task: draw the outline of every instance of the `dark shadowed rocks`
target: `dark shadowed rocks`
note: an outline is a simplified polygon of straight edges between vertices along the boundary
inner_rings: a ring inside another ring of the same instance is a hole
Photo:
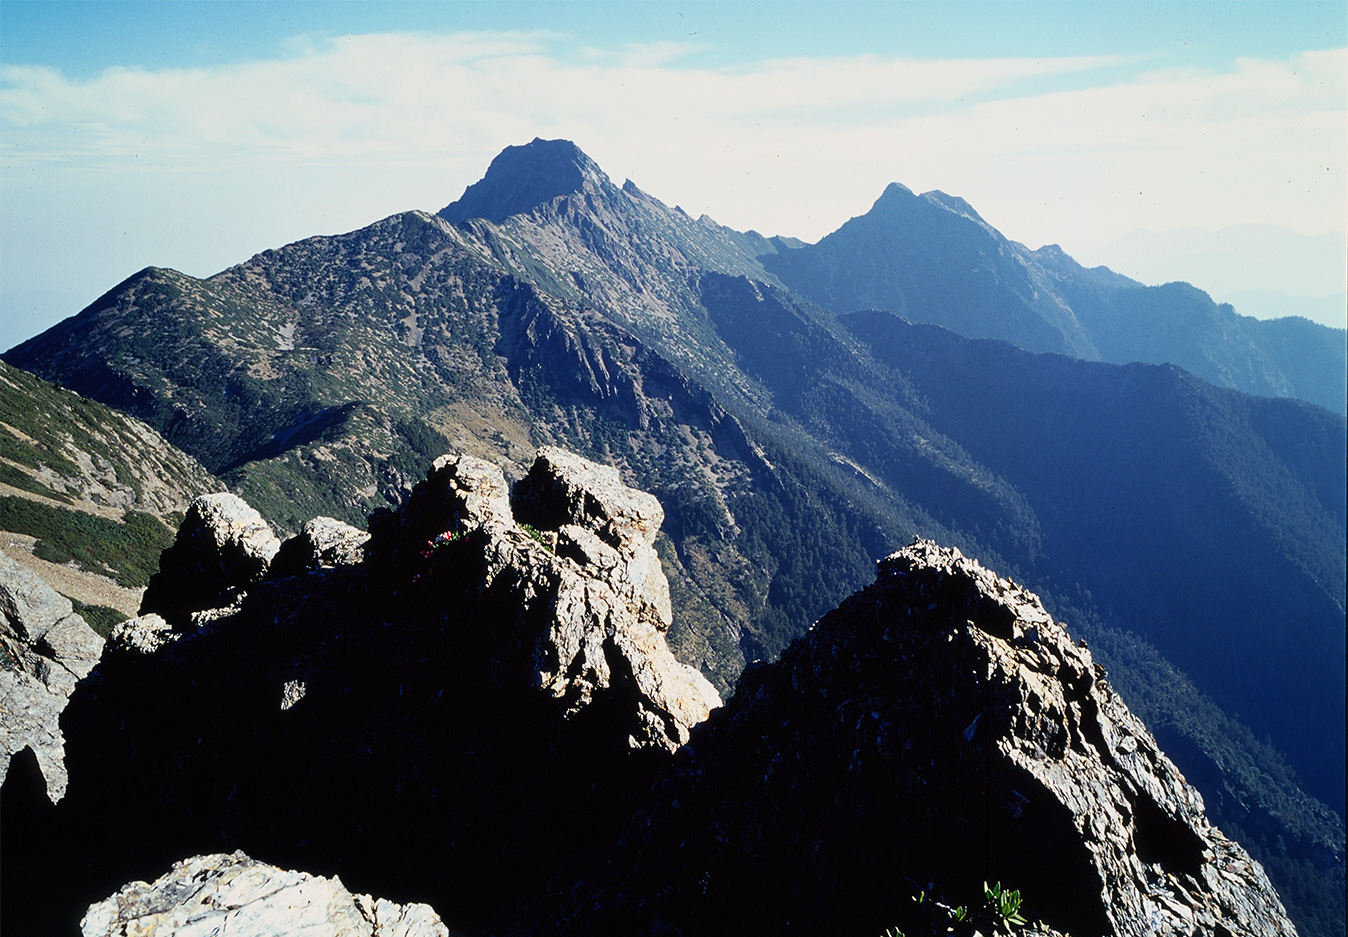
[[[910,935],[995,929],[1005,923],[983,905],[984,883],[1000,882],[1023,893],[1023,916],[1074,935],[1277,935],[1295,932],[1261,867],[1205,819],[1202,801],[1109,686],[1099,665],[1050,618],[1037,597],[953,551],[920,541],[880,562],[878,580],[822,619],[775,663],[747,670],[734,698],[694,735],[690,754],[662,780],[609,861],[608,877],[582,885],[545,928],[520,932],[634,930],[641,922],[662,921],[670,934],[876,933],[895,925]],[[960,905],[973,910],[962,923],[947,912]]]
[[[275,538],[237,498],[198,499],[164,562],[145,614],[117,627],[102,665],[68,717],[78,788],[51,831],[36,837],[63,873],[19,893],[47,896],[34,912],[37,929],[107,896],[131,878],[151,879],[175,860],[239,849],[378,893],[417,894],[453,910],[459,924],[477,926],[568,867],[576,851],[614,840],[636,795],[720,700],[705,677],[673,658],[663,637],[670,620],[668,588],[651,544],[662,515],[653,497],[621,486],[615,473],[560,452],[550,454],[521,489],[547,499],[554,487],[580,504],[557,530],[525,529],[516,523],[501,469],[470,457],[441,457],[401,510],[373,518],[367,560],[351,564],[360,535],[320,522],[291,541],[296,572],[272,568]]]
[[[275,578],[339,566],[354,566],[364,561],[364,547],[370,538],[367,532],[333,518],[320,516],[306,522],[298,535],[283,542],[269,565],[268,576]]]
[[[687,741],[689,730],[721,702],[718,693],[701,674],[673,658],[663,635],[672,621],[668,583],[652,544],[664,514],[655,498],[621,484],[617,471],[556,448],[543,448],[528,476],[516,487],[514,509],[500,468],[469,456],[440,458],[397,519],[402,535],[391,539],[393,553],[384,552],[377,525],[371,560],[379,569],[416,563],[406,550],[417,545],[432,589],[458,590],[454,572],[466,567],[482,578],[472,584],[478,601],[491,608],[496,630],[516,634],[528,657],[496,660],[499,667],[514,671],[522,686],[544,689],[570,716],[598,701],[613,712],[627,713],[626,742],[633,748],[654,746],[672,751]],[[528,531],[515,522],[515,511],[533,521]]]
[[[24,822],[20,846],[34,861],[6,878],[6,911],[38,932],[61,930],[87,911],[85,934],[214,914],[292,932],[311,921],[335,934],[411,933],[435,913],[351,895],[337,886],[431,904],[455,930],[494,934],[728,934],[1008,933],[1014,921],[984,901],[986,882],[1021,891],[1028,934],[1267,936],[1295,933],[1261,867],[1206,820],[1202,801],[1106,682],[1103,671],[1027,591],[956,552],[922,540],[880,561],[878,579],[822,619],[773,663],[751,666],[726,706],[702,676],[674,659],[663,639],[671,619],[667,584],[651,544],[664,514],[655,498],[623,485],[617,471],[547,447],[511,492],[499,467],[470,456],[441,456],[401,509],[374,515],[362,562],[323,562],[324,543],[356,544],[360,534],[316,524],[295,540],[296,571],[265,579],[266,564],[235,565],[227,586],[203,576],[200,599],[184,582],[178,608],[220,603],[177,618],[148,614],[120,626],[95,673],[78,687],[66,717],[71,787],[60,807]],[[186,545],[228,543],[248,515],[233,505],[226,520],[201,509],[165,558],[214,555]],[[24,753],[5,817],[31,802],[35,761]]]

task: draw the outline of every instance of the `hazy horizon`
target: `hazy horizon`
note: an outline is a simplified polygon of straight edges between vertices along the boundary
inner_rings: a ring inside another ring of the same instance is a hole
[[[0,3],[0,347],[7,348],[74,313],[146,265],[206,276],[291,240],[353,230],[405,209],[437,211],[479,178],[499,149],[540,136],[571,138],[619,183],[628,178],[660,200],[735,228],[815,240],[868,208],[890,182],[962,196],[1006,236],[1033,247],[1056,242],[1079,260],[1138,275],[1107,249],[1136,232],[1266,226],[1306,239],[1345,232],[1344,158],[1348,149],[1348,16],[1341,4],[771,3],[688,4],[502,3],[435,4]],[[1263,253],[1242,245],[1229,277],[1220,262],[1181,276],[1218,298],[1243,291],[1309,297],[1299,251]],[[1342,257],[1327,279],[1343,281]]]

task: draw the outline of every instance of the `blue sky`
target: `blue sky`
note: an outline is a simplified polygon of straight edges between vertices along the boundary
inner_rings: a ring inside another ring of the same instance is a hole
[[[1056,241],[1080,259],[1158,278],[1189,278],[1218,296],[1243,288],[1319,297],[1343,286],[1336,239],[1344,234],[1348,132],[1348,4],[1334,3],[733,2],[723,3],[233,3],[0,2],[0,349],[76,312],[123,278],[150,264],[204,276],[292,239],[353,229],[409,207],[434,211],[458,196],[502,147],[538,136],[572,138],[619,182],[628,177],[654,196],[738,228],[816,239],[870,206],[889,181],[962,195],[1004,233],[1033,247]],[[1168,245],[1158,249],[1171,267],[1147,268],[1133,231],[1194,230],[1184,243],[1239,247],[1240,232],[1262,232],[1261,244],[1291,245],[1207,266]],[[1330,260],[1306,272],[1311,236]]]

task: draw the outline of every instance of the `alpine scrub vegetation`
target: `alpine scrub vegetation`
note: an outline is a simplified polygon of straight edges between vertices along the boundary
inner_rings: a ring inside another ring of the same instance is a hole
[[[1001,933],[1027,926],[1028,922],[1022,913],[1023,900],[1019,890],[1004,889],[1000,881],[991,886],[983,882],[981,901],[972,912],[969,904],[950,905],[936,899],[924,889],[912,897],[912,908],[917,924],[912,925],[931,929],[931,933],[975,933],[974,928],[980,924]],[[909,932],[896,926],[886,929],[879,937],[909,937]]]

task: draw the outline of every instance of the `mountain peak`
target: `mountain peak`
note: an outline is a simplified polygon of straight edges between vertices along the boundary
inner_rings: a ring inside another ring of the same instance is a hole
[[[481,180],[467,187],[463,195],[437,214],[455,225],[471,218],[482,218],[497,224],[512,215],[527,212],[560,196],[580,191],[586,182],[608,182],[607,177],[591,159],[571,141],[535,139],[528,144],[508,147],[495,157]]]
[[[886,187],[873,206],[873,210],[885,204],[896,203],[906,199],[911,199],[916,197],[914,192],[906,186],[897,182],[891,182]]]

